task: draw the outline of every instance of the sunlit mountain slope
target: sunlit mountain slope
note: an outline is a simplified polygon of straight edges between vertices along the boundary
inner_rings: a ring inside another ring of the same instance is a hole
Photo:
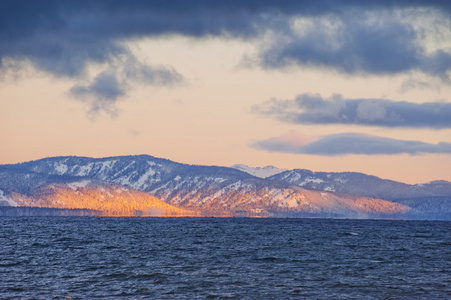
[[[17,170],[9,173],[0,168],[0,205],[7,206],[42,207],[49,208],[72,209],[86,209],[100,211],[103,216],[133,216],[137,215],[164,216],[197,216],[198,213],[178,208],[168,204],[146,193],[122,186],[91,179],[65,176],[49,176],[36,173]]]
[[[196,166],[180,164],[167,160],[142,155],[136,156],[102,158],[98,159],[77,157],[61,157],[49,158],[17,165],[18,168],[47,176],[64,176],[94,180],[124,186],[128,188],[143,191],[179,208],[197,211],[205,215],[219,215],[223,216],[238,215],[282,216],[322,216],[345,217],[369,217],[400,216],[410,212],[410,207],[378,199],[319,191],[308,190],[282,182],[278,182],[256,177],[232,168],[209,166]]]

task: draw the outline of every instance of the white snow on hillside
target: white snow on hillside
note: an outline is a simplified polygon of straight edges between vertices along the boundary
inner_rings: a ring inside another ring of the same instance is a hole
[[[71,189],[76,190],[79,188],[84,188],[90,184],[92,182],[89,180],[81,180],[83,181],[69,183],[68,185]]]

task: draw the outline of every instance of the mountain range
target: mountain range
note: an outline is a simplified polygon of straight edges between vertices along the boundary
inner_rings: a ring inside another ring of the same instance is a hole
[[[109,216],[153,215],[170,216],[241,216],[379,218],[426,219],[451,219],[451,182],[437,181],[424,184],[410,185],[359,173],[327,173],[296,169],[286,170],[273,167],[253,168],[243,165],[229,167],[188,165],[146,155],[99,158],[77,157],[53,157],[12,165],[0,165],[0,205],[76,209],[93,209]]]

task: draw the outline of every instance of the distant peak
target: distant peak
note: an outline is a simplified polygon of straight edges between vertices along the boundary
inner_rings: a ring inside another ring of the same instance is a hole
[[[254,176],[262,178],[266,178],[285,171],[288,169],[282,169],[272,166],[272,165],[264,167],[250,167],[246,165],[242,164],[236,164],[230,167],[247,173]]]

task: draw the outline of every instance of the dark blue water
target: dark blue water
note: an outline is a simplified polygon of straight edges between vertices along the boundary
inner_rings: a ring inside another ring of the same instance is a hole
[[[303,299],[451,299],[451,222],[429,221],[345,220],[319,219],[176,218],[106,218],[52,217],[0,217],[0,299],[64,299],[65,295],[77,299],[171,299],[175,298],[244,299]]]

